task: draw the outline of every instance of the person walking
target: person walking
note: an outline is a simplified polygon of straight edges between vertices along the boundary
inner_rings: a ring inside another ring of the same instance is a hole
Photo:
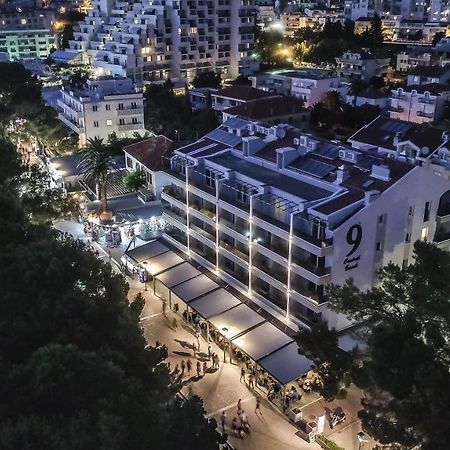
[[[166,314],[167,305],[166,301],[163,301],[162,304],[162,312],[165,317]]]
[[[216,359],[215,357],[216,361],[216,368],[219,369],[220,361],[219,362],[219,357],[216,353]]]
[[[196,354],[196,345],[194,341],[192,344],[193,355],[195,358]]]
[[[201,364],[200,361],[197,361],[196,367],[197,371],[197,376],[200,377],[201,368]]]
[[[234,435],[237,436],[238,434],[238,430],[237,419],[238,421],[237,417],[234,417],[232,420],[231,426],[231,430]]]
[[[259,397],[257,397],[256,400],[255,414],[259,413],[258,412],[262,415],[261,406],[261,401]]]
[[[212,351],[211,344],[208,344],[208,359],[211,360],[212,355]]]
[[[251,373],[248,378],[249,384],[248,383],[249,388],[253,388],[254,390],[254,378],[255,378],[253,374]]]
[[[221,414],[220,419],[222,429],[222,433],[226,432],[225,431],[226,415],[226,413],[224,409]]]
[[[182,359],[181,364],[181,376],[183,376],[185,371],[186,365],[184,359]]]
[[[240,373],[240,382],[242,382],[243,378],[245,383],[245,374],[246,376],[245,369],[243,368],[241,368]]]
[[[207,364],[205,360],[203,363],[203,375],[205,376],[207,372]]]
[[[241,407],[242,402],[241,398],[239,398],[237,404],[237,414],[239,417],[242,412],[242,405]]]
[[[211,356],[212,368],[215,368],[215,355],[217,355],[213,352]]]
[[[187,369],[187,370],[189,377],[191,376],[192,364],[190,358],[188,358],[187,361],[186,365]]]

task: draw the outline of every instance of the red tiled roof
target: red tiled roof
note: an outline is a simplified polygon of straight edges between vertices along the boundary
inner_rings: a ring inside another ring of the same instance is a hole
[[[142,141],[128,145],[123,148],[123,151],[131,156],[148,169],[153,171],[157,171],[161,168],[162,160],[161,162],[163,156],[168,157],[170,156],[175,146],[174,142],[162,135],[158,135]]]
[[[236,99],[246,101],[256,100],[257,99],[277,96],[275,94],[265,91],[248,86],[235,85],[237,86],[230,86],[219,90],[218,92],[212,93],[212,96],[217,96]]]

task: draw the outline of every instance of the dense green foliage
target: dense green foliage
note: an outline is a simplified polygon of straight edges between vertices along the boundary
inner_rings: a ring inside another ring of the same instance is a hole
[[[146,128],[155,134],[162,134],[176,142],[182,142],[191,141],[199,138],[218,126],[217,117],[209,102],[206,109],[192,112],[187,88],[184,95],[175,95],[172,84],[169,79],[164,85],[152,85],[148,86],[145,92],[145,116]]]
[[[390,263],[379,272],[380,285],[367,292],[359,291],[350,280],[343,287],[333,286],[330,291],[330,306],[354,320],[366,322],[368,327],[368,346],[362,358],[355,359],[352,367],[348,369],[347,361],[339,359],[331,360],[338,351],[332,339],[324,339],[324,348],[320,345],[321,329],[301,333],[302,349],[311,353],[318,365],[330,359],[335,378],[331,379],[330,389],[337,385],[336,378],[341,377],[341,383],[345,382],[345,377],[351,376],[354,382],[366,392],[359,415],[365,431],[383,445],[394,444],[395,448],[406,449],[418,444],[422,450],[443,450],[448,448],[448,425],[450,421],[450,312],[450,286],[448,275],[450,268],[450,254],[424,242],[417,242],[414,247],[416,262],[404,269]]]
[[[12,144],[0,140],[0,341],[0,448],[7,450],[88,450],[159,449],[164,450],[217,449],[221,438],[215,429],[216,421],[205,419],[201,400],[194,396],[185,400],[176,396],[176,386],[172,386],[165,361],[166,349],[147,346],[138,322],[143,303],[139,295],[130,305],[127,298],[128,286],[123,277],[113,273],[111,267],[95,257],[91,250],[75,240],[63,240],[46,225],[33,223],[28,220],[23,195],[34,181],[23,175]],[[34,201],[34,208],[39,208],[39,201]]]
[[[41,85],[37,79],[19,63],[0,63],[0,127],[3,132],[9,134],[16,142],[37,143],[42,146],[53,148],[63,151],[73,148],[74,142],[69,138],[70,130],[58,120],[56,111],[44,104],[41,94]]]
[[[123,178],[123,183],[125,187],[131,191],[137,191],[145,185],[146,181],[146,179],[145,172],[141,170],[135,170],[131,172],[128,172]]]
[[[220,74],[212,71],[207,71],[199,73],[192,82],[193,88],[202,88],[206,87],[213,88],[219,88],[221,85],[221,78]]]

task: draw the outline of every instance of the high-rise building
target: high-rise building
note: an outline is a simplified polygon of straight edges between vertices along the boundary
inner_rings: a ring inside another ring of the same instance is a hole
[[[212,70],[222,74],[223,78],[235,78],[241,73],[246,74],[250,72],[254,63],[249,55],[253,44],[254,7],[251,0],[145,0],[133,3],[117,0],[94,0],[92,8],[84,20],[74,32],[74,40],[70,41],[70,49],[74,51],[83,51],[100,74],[127,76],[133,79],[138,84],[170,78],[174,80],[191,80],[201,71]]]

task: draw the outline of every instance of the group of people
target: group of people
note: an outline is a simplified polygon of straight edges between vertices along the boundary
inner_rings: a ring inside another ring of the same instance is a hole
[[[231,426],[231,431],[234,436],[239,437],[243,439],[250,432],[251,428],[247,415],[242,407],[242,399],[239,399],[237,403],[237,415],[232,419]],[[256,400],[255,414],[259,414],[262,415],[261,406],[261,401],[259,397],[257,397]],[[221,425],[223,433],[225,431],[226,417],[225,411],[222,411],[220,418]]]
[[[254,389],[255,387],[256,376],[256,372],[253,368],[248,375],[247,381],[248,379],[248,387]],[[244,379],[244,382],[246,382],[246,372],[244,368],[242,366],[240,373],[240,381],[241,383]]]

